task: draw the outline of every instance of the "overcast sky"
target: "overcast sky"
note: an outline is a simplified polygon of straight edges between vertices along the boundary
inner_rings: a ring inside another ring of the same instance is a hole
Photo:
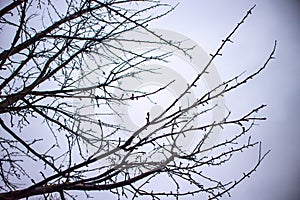
[[[267,121],[262,122],[252,130],[252,137],[257,140],[261,140],[264,152],[271,148],[271,152],[254,174],[231,191],[232,198],[225,197],[222,199],[265,200],[280,200],[284,199],[297,200],[299,195],[300,177],[300,157],[298,153],[300,144],[299,118],[300,112],[299,106],[300,100],[300,61],[299,57],[300,49],[300,30],[299,26],[300,12],[300,4],[295,0],[283,0],[245,1],[233,0],[229,1],[219,0],[201,1],[181,1],[178,7],[170,14],[152,24],[152,28],[162,28],[172,30],[187,36],[199,44],[206,52],[211,53],[215,52],[221,42],[251,7],[256,4],[254,12],[233,38],[234,42],[223,50],[223,55],[214,62],[222,79],[225,80],[246,70],[248,74],[253,72],[263,64],[271,51],[276,39],[278,43],[275,58],[258,77],[247,85],[226,96],[227,105],[236,117],[261,104],[267,104],[267,108],[262,111],[260,115],[268,117]],[[240,176],[242,172],[250,170],[255,164],[257,157],[257,151],[251,151],[237,156],[218,173],[232,180]],[[108,192],[99,196],[107,198],[111,196]],[[199,196],[183,198],[186,199],[199,199]],[[158,183],[160,188],[164,183]]]
[[[280,200],[284,199],[297,200],[299,195],[300,177],[300,157],[298,153],[300,144],[300,117],[300,110],[299,106],[300,100],[300,57],[300,25],[300,4],[295,0],[262,0],[258,1],[246,0],[233,0],[229,1],[221,0],[192,0],[186,1],[182,0],[176,9],[168,15],[152,24],[151,27],[169,29],[185,35],[195,41],[208,53],[213,53],[219,47],[220,43],[251,7],[255,4],[257,5],[253,13],[233,38],[234,43],[226,46],[221,57],[214,62],[222,79],[225,80],[246,70],[247,74],[253,72],[263,64],[273,47],[274,41],[278,40],[278,45],[274,60],[269,64],[268,68],[255,79],[247,85],[226,96],[227,105],[235,115],[244,114],[251,109],[261,104],[267,104],[267,108],[260,113],[269,119],[253,129],[253,138],[263,142],[263,152],[271,148],[271,153],[254,174],[231,192],[233,200],[237,199],[250,200]],[[224,169],[223,173],[230,177],[239,176],[240,170],[248,171],[255,164],[257,153],[254,151],[238,156],[228,165]],[[97,196],[107,199],[116,199],[106,192],[101,194],[97,192]],[[198,199],[197,196],[184,199]],[[178,1],[171,0],[173,5]]]
[[[262,140],[264,151],[271,149],[271,153],[252,176],[232,191],[232,199],[250,200],[254,199],[265,200],[279,200],[283,199],[296,200],[299,195],[300,177],[300,158],[299,153],[300,137],[299,124],[300,83],[299,79],[300,71],[300,61],[299,57],[300,49],[300,28],[299,24],[300,14],[300,2],[288,0],[241,1],[235,0],[227,1],[221,0],[195,1],[181,1],[177,9],[154,25],[158,28],[165,28],[179,32],[193,39],[209,53],[215,52],[221,41],[244,15],[249,8],[256,4],[254,12],[233,38],[234,44],[227,46],[223,52],[223,57],[216,59],[215,64],[223,80],[246,70],[247,74],[253,72],[265,61],[273,46],[274,40],[278,40],[278,47],[275,55],[276,59],[269,64],[268,68],[253,81],[226,97],[226,102],[233,112],[240,114],[262,103],[269,106],[261,113],[269,119],[253,129],[253,138]],[[234,174],[242,168],[246,170],[254,165],[256,153],[238,156],[223,173]]]

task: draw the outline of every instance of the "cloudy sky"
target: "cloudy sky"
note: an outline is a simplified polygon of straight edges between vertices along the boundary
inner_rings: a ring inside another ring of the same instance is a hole
[[[182,0],[173,12],[152,24],[151,27],[168,29],[183,34],[198,43],[207,53],[214,53],[222,41],[255,3],[256,5],[252,15],[247,20],[232,39],[234,43],[226,46],[223,52],[223,56],[218,58],[214,63],[222,79],[225,80],[243,72],[252,73],[262,65],[271,51],[275,40],[279,42],[275,55],[276,59],[272,61],[264,71],[251,82],[226,96],[227,105],[236,116],[241,115],[261,104],[267,104],[267,108],[261,112],[261,116],[266,116],[268,120],[255,127],[252,132],[254,139],[262,141],[263,151],[271,150],[271,152],[256,172],[231,192],[233,199],[256,200],[280,200],[284,199],[296,200],[299,195],[300,177],[300,157],[298,153],[300,144],[300,110],[299,106],[300,100],[300,29],[299,24],[300,14],[300,4],[295,0],[262,0],[258,1],[248,0],[233,0],[229,1],[221,0],[192,0],[186,1]],[[226,174],[228,178],[239,176],[241,172],[250,170],[254,165],[257,158],[257,151],[252,151],[249,153],[241,154],[232,160],[230,164],[225,167],[223,172],[217,172]],[[108,199],[116,199],[107,192],[96,195]],[[171,4],[175,5],[179,1],[171,0]],[[199,199],[195,195],[194,199]]]
[[[300,29],[299,24],[300,14],[300,4],[295,0],[283,0],[273,1],[269,0],[259,1],[240,1],[236,0],[228,1],[213,0],[207,1],[181,1],[178,7],[169,15],[159,20],[153,27],[169,29],[183,34],[195,41],[209,53],[215,52],[221,41],[244,15],[249,8],[256,4],[254,12],[233,38],[235,44],[227,45],[223,52],[223,56],[217,59],[215,63],[220,75],[224,80],[246,70],[246,73],[251,73],[261,66],[271,51],[275,40],[279,41],[275,57],[277,58],[271,62],[266,70],[250,83],[227,96],[226,101],[230,109],[237,114],[245,112],[252,108],[261,104],[267,104],[267,108],[261,113],[269,119],[253,129],[253,137],[262,141],[264,151],[271,149],[271,152],[256,172],[248,179],[232,191],[232,199],[241,199],[245,200],[256,199],[265,200],[272,199],[276,200],[285,199],[296,200],[299,195],[300,177],[300,158],[299,153],[300,138],[299,123],[300,83],[299,79],[300,71],[300,61],[299,57],[300,49]],[[224,172],[233,176],[241,169],[247,170],[254,165],[257,154],[251,153],[242,155],[234,160]]]
[[[261,122],[251,132],[253,138],[262,142],[263,153],[270,149],[270,153],[255,173],[231,191],[232,199],[226,196],[222,199],[265,200],[278,200],[285,199],[294,200],[298,199],[300,182],[300,157],[298,153],[300,144],[299,118],[300,112],[299,104],[300,100],[300,61],[299,57],[300,49],[300,29],[299,24],[300,14],[300,4],[295,0],[286,0],[242,1],[236,0],[226,1],[222,0],[194,1],[181,1],[176,9],[168,15],[152,24],[152,28],[162,28],[178,32],[190,38],[196,42],[208,53],[214,53],[222,41],[232,30],[250,8],[256,4],[253,14],[248,18],[233,38],[234,43],[226,46],[221,57],[214,62],[223,81],[244,71],[248,74],[252,73],[263,64],[271,51],[275,40],[279,42],[275,55],[276,59],[272,61],[264,71],[251,82],[226,96],[226,104],[236,117],[242,115],[261,104],[267,104],[267,106],[260,114],[267,117],[267,121]],[[244,172],[249,171],[255,164],[257,157],[257,150],[238,155],[220,171],[216,172],[232,181]],[[108,192],[99,196],[108,198],[111,196]],[[183,198],[186,199],[199,199],[199,196]],[[171,1],[174,5],[178,1]]]

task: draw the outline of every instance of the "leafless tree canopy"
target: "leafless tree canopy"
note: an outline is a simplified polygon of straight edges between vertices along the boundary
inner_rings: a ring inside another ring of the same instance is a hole
[[[129,42],[138,44],[142,46],[153,42],[157,45],[169,45],[188,56],[194,47],[183,46],[184,41],[170,40],[148,28],[148,24],[168,14],[175,7],[156,0],[67,0],[63,1],[41,0],[15,0],[4,4],[0,11],[1,34],[0,67],[0,123],[1,127],[0,142],[0,193],[0,199],[17,199],[41,195],[48,199],[53,199],[58,196],[62,199],[77,199],[72,190],[83,191],[89,196],[88,191],[109,191],[119,197],[135,199],[141,196],[148,196],[155,200],[169,196],[177,198],[186,195],[204,194],[207,199],[218,199],[225,195],[230,195],[229,191],[254,172],[267,154],[261,152],[260,142],[252,141],[249,132],[256,122],[265,118],[257,116],[257,112],[266,105],[261,105],[238,118],[232,118],[229,109],[221,120],[208,123],[193,123],[204,115],[213,112],[219,105],[215,100],[247,83],[263,70],[274,57],[276,42],[265,62],[255,73],[246,76],[239,75],[218,85],[184,106],[179,104],[182,99],[187,97],[203,76],[209,72],[210,65],[216,57],[220,57],[224,46],[232,43],[232,37],[251,13],[255,6],[249,10],[229,35],[224,38],[216,52],[211,54],[209,62],[197,76],[187,84],[179,96],[171,101],[170,105],[155,117],[148,112],[143,119],[145,123],[135,130],[128,128],[122,112],[118,109],[130,102],[145,99],[153,101],[153,95],[158,95],[177,81],[173,79],[160,88],[152,91],[141,91],[126,87],[121,84],[127,80],[138,80],[150,73],[159,76],[159,69],[144,66],[151,61],[167,62],[173,52],[164,52],[154,53],[156,49],[148,49],[141,51],[135,51],[124,47],[124,43]],[[231,159],[234,154],[256,146],[258,150],[258,159],[254,167],[240,176],[238,180],[222,180],[206,174],[205,168],[220,168]],[[226,130],[227,126],[236,132],[211,146],[204,146],[217,127]],[[192,133],[202,135],[196,145],[190,150],[183,149],[180,141]],[[124,38],[125,33],[148,34],[155,39],[143,40],[135,38]],[[152,185],[162,177],[171,189],[164,191]]]

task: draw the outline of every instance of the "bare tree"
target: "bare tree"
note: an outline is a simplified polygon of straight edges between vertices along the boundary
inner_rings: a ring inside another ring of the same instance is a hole
[[[120,197],[135,199],[141,196],[148,196],[155,200],[166,196],[177,197],[202,193],[209,199],[219,199],[255,171],[268,152],[262,154],[260,142],[252,141],[249,131],[257,121],[266,119],[255,114],[266,105],[261,105],[236,119],[231,117],[231,112],[227,111],[223,118],[209,123],[193,123],[208,113],[215,112],[221,105],[219,100],[229,92],[247,83],[263,70],[274,57],[276,42],[265,62],[255,73],[246,76],[240,75],[219,84],[187,104],[181,105],[181,100],[187,98],[203,77],[207,74],[215,58],[222,55],[221,51],[227,43],[232,43],[231,38],[251,13],[254,7],[250,9],[229,35],[224,39],[216,52],[212,54],[201,72],[185,86],[183,91],[162,111],[155,116],[149,111],[145,111],[144,124],[132,131],[128,125],[119,107],[145,99],[154,102],[153,96],[158,95],[177,81],[172,80],[156,90],[144,91],[128,88],[122,83],[131,80],[140,80],[144,74],[153,74],[159,76],[160,68],[144,66],[151,61],[167,62],[173,52],[157,52],[152,48],[136,51],[124,46],[125,42],[142,46],[153,43],[163,46],[169,46],[192,59],[193,46],[186,46],[184,41],[170,40],[152,29],[148,28],[149,23],[169,13],[174,7],[155,0],[108,0],[104,1],[88,0],[56,2],[49,0],[14,0],[0,10],[1,36],[0,70],[1,68],[0,99],[1,128],[0,143],[1,156],[0,161],[1,188],[0,199],[18,199],[41,195],[46,198],[77,199],[71,190],[84,191],[88,197],[88,191],[109,191]],[[205,168],[216,166],[220,169],[234,154],[253,147],[258,147],[258,160],[254,167],[236,180],[220,180],[216,177],[206,175]],[[236,127],[234,135],[229,135],[226,140],[207,145],[215,132],[228,127]],[[158,177],[164,177],[170,185],[170,190],[162,191],[158,188],[151,188]],[[199,135],[195,145],[187,150],[180,141],[194,133]],[[129,36],[133,33],[138,36],[147,34],[148,40]],[[188,183],[189,187],[181,187]],[[115,122],[112,118],[120,119]]]

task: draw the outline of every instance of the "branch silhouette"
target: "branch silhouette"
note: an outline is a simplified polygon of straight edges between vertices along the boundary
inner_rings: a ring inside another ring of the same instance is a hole
[[[262,153],[261,143],[251,139],[250,132],[257,121],[267,120],[257,114],[265,105],[258,106],[242,116],[233,118],[229,109],[223,120],[193,125],[193,121],[198,120],[207,113],[212,113],[219,105],[211,103],[242,86],[247,84],[265,69],[275,57],[276,41],[264,64],[253,73],[248,75],[241,74],[219,84],[186,106],[177,104],[183,99],[187,97],[209,71],[211,65],[218,56],[223,56],[222,51],[227,43],[233,43],[232,37],[251,14],[256,5],[249,9],[241,20],[221,43],[216,52],[211,54],[208,62],[195,78],[189,82],[179,96],[171,100],[167,107],[157,115],[145,109],[142,125],[135,130],[130,130],[126,124],[112,121],[113,116],[124,121],[124,116],[121,110],[116,110],[114,106],[140,102],[145,99],[152,102],[155,95],[159,95],[175,83],[175,79],[154,90],[146,91],[123,87],[121,83],[130,80],[140,81],[142,75],[153,74],[159,75],[159,69],[143,67],[151,61],[166,62],[173,52],[156,52],[156,48],[137,51],[123,47],[124,42],[131,42],[142,46],[146,44],[167,45],[182,52],[190,59],[193,47],[184,47],[184,41],[173,41],[149,28],[149,24],[171,12],[177,5],[173,6],[152,0],[127,0],[105,1],[89,0],[56,2],[52,1],[16,0],[3,7],[0,11],[1,36],[9,41],[9,45],[1,44],[0,61],[0,124],[2,133],[0,137],[0,199],[18,199],[41,195],[46,199],[56,198],[58,194],[61,199],[77,199],[72,191],[84,191],[89,198],[89,191],[109,191],[119,197],[134,199],[144,196],[159,199],[169,196],[176,197],[203,194],[209,199],[218,199],[224,195],[230,195],[230,191],[257,170],[269,151]],[[255,166],[236,180],[222,181],[205,173],[205,168],[216,166],[220,168],[236,154],[251,148],[258,148],[258,159]],[[225,129],[231,126],[236,127],[238,131],[232,136],[228,136],[225,141],[219,141],[209,148],[205,146],[217,126]],[[195,132],[201,136],[193,148],[186,150],[182,147],[181,140]],[[147,189],[161,177],[166,177],[170,184],[171,189],[166,191]],[[138,34],[147,33],[156,39],[142,40],[138,38],[127,38],[122,35],[132,32]],[[183,185],[192,185],[186,190]]]

